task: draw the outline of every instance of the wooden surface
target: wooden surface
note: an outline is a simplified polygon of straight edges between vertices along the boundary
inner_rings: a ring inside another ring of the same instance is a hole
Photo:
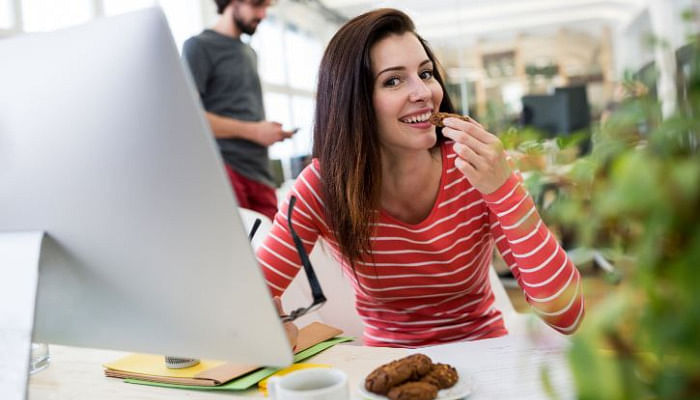
[[[473,391],[468,400],[505,399],[546,399],[541,383],[541,370],[547,367],[552,373],[553,386],[558,392],[561,399],[574,398],[570,375],[564,361],[564,341],[556,335],[548,334],[535,338],[515,336],[472,342],[465,342],[420,349],[435,361],[450,363],[466,374]],[[50,345],[51,366],[30,378],[29,400],[84,400],[141,399],[145,400],[166,399],[193,399],[197,400],[249,398],[264,398],[256,389],[245,392],[218,392],[176,389],[127,384],[118,379],[106,378],[103,373],[102,364],[127,354],[122,352]],[[379,365],[408,354],[413,350],[343,345],[338,345],[312,358],[308,362],[329,364],[348,373],[352,399],[360,399],[357,388],[367,374]]]
[[[144,400],[167,399],[190,399],[205,400],[209,399],[264,398],[256,389],[245,392],[218,392],[174,389],[123,383],[122,380],[104,377],[102,363],[125,356],[125,352],[70,347],[66,346],[50,345],[51,363],[49,368],[30,377],[29,400],[55,400],[59,399],[84,400],[140,399]],[[354,390],[367,373],[379,365],[408,354],[408,350],[388,348],[378,348],[344,345],[338,345],[312,358],[307,362],[330,364],[345,371],[349,377],[350,387]]]

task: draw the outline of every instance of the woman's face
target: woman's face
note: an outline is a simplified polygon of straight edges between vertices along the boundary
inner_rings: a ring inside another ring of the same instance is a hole
[[[428,149],[434,146],[436,142],[435,128],[428,120],[431,113],[438,111],[443,97],[443,90],[433,73],[435,67],[417,37],[410,32],[399,35],[393,34],[377,42],[370,50],[371,65],[374,78],[373,105],[375,111],[380,142],[386,150],[409,150]]]

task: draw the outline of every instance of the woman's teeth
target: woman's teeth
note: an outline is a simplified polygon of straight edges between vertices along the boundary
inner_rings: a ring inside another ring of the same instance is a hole
[[[418,115],[413,116],[408,118],[401,119],[402,122],[409,123],[414,123],[423,122],[427,121],[430,117],[432,113],[430,112],[426,112],[426,113]]]

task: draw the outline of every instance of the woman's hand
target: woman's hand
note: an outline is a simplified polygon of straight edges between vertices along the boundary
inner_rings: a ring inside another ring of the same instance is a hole
[[[296,325],[292,322],[285,322],[284,325],[285,332],[288,338],[290,345],[293,349],[296,347],[298,335],[298,329]],[[273,299],[275,306],[277,310],[280,315],[284,315],[282,307],[281,300],[279,296],[275,296]]]
[[[455,159],[455,167],[461,171],[475,188],[484,194],[490,194],[502,186],[510,176],[512,171],[507,161],[502,142],[496,136],[486,131],[479,123],[465,121],[455,118],[446,118],[443,122],[445,126],[442,131],[443,135],[455,141],[454,150],[457,155]]]

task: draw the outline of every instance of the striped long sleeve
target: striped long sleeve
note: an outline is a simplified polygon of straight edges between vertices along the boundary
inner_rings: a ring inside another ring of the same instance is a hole
[[[499,251],[523,290],[526,299],[536,313],[551,327],[562,333],[572,333],[579,325],[584,313],[584,305],[579,272],[541,219],[531,198],[524,189],[520,180],[516,174],[512,174],[501,188],[484,197],[491,212],[490,216],[491,230]]]
[[[481,195],[455,167],[452,144],[448,142],[441,146],[443,168],[439,192],[431,213],[420,223],[410,224],[397,220],[383,210],[378,210],[371,242],[371,256],[357,261],[354,272],[340,254],[336,241],[326,222],[321,187],[320,166],[316,160],[302,172],[295,183],[291,193],[298,198],[292,218],[295,230],[301,238],[307,251],[311,250],[319,237],[324,238],[355,291],[355,307],[365,326],[364,340],[367,345],[406,347],[415,347],[461,340],[471,340],[501,336],[507,333],[499,310],[493,307],[494,299],[488,276],[495,244],[512,269],[533,308],[549,324],[560,332],[569,333],[575,329],[584,313],[579,274],[540,219],[531,200],[515,175],[493,194]],[[300,261],[287,227],[286,215],[288,204],[286,200],[275,218],[272,229],[257,254],[270,289],[275,296],[283,293],[300,268]]]

